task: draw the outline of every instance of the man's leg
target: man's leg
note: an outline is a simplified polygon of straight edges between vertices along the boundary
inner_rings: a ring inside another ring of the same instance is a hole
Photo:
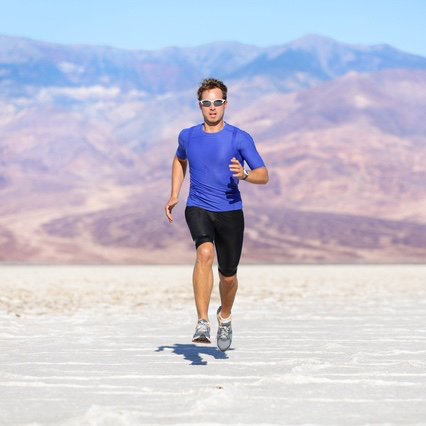
[[[221,351],[225,351],[229,349],[232,342],[232,323],[231,313],[238,287],[237,271],[242,249],[244,229],[244,217],[242,211],[237,211],[225,212],[220,215],[220,224],[217,228],[216,240],[216,246],[219,268],[219,276],[220,280],[219,289],[221,301],[221,305],[218,309],[217,314],[218,325],[217,336],[217,346]]]
[[[219,289],[221,301],[221,317],[227,319],[231,314],[232,307],[234,302],[238,287],[238,283],[237,274],[233,275],[234,276],[227,277],[223,275],[219,272],[220,283],[219,284]]]
[[[237,271],[242,251],[244,231],[244,218],[243,211],[234,211],[221,213],[218,217],[220,225],[217,227],[216,242],[216,246],[219,268],[219,289],[221,301],[221,317],[225,319],[230,317],[238,287]]]
[[[214,248],[212,242],[206,242],[197,247],[197,256],[193,274],[193,282],[194,294],[198,319],[204,319],[208,321],[208,311],[213,285],[213,275],[212,266],[214,258]]]
[[[219,272],[220,281],[219,288],[221,300],[221,305],[218,309],[217,314],[218,325],[217,334],[217,345],[220,350],[224,352],[224,351],[228,350],[231,345],[233,332],[232,331],[232,323],[231,312],[238,286],[237,274],[230,276],[225,276]]]

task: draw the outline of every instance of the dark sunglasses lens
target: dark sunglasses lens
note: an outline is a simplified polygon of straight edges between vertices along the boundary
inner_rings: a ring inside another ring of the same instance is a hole
[[[222,105],[224,104],[224,100],[216,100],[212,103],[215,104],[213,105],[217,107]]]
[[[211,105],[211,101],[207,100],[204,100],[200,101],[201,105],[205,107],[209,107]]]

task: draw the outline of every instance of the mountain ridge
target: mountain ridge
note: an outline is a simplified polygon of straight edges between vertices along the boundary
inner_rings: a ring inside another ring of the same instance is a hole
[[[337,42],[332,39],[322,36],[310,35],[303,38],[283,45],[264,48],[230,42],[219,42],[188,48],[171,47],[152,51],[119,49],[111,47],[62,45],[33,41],[29,39],[0,36],[0,83],[4,88],[13,84],[70,87],[100,83],[108,87],[117,86],[124,90],[136,89],[158,94],[173,90],[179,85],[185,88],[191,87],[203,77],[213,75],[228,81],[262,75],[266,75],[276,80],[285,78],[297,72],[304,75],[286,84],[276,82],[274,89],[288,91],[313,85],[342,75],[351,70],[369,72],[398,67],[420,69],[426,69],[426,58],[402,52],[386,45],[370,46],[354,46]]]
[[[115,51],[106,61],[101,55],[90,56],[91,48],[72,47],[77,63],[57,44],[51,62],[19,62],[19,58],[8,67],[2,59],[6,50],[0,41],[0,262],[61,263],[167,263],[193,262],[193,248],[183,217],[188,181],[184,185],[174,224],[170,225],[164,216],[163,207],[170,192],[170,167],[180,129],[202,122],[196,99],[197,84],[207,71],[225,61],[233,66],[222,70],[224,76],[233,74],[232,67],[250,64],[270,51],[272,66],[265,58],[258,72],[242,73],[225,80],[229,88],[227,121],[247,131],[253,136],[270,172],[270,184],[260,188],[241,182],[241,189],[248,223],[243,260],[247,262],[423,262],[426,258],[426,125],[423,116],[426,109],[426,68],[419,68],[409,55],[404,69],[399,52],[385,47],[352,46],[313,36],[277,47],[264,48],[218,43],[208,62],[208,48],[168,48],[148,54],[150,62],[132,62],[140,53]],[[293,64],[289,61],[296,44],[323,46],[326,52],[301,50],[302,60],[296,55]],[[325,66],[334,56],[343,74],[334,77]],[[360,57],[367,68],[361,72],[356,65]]]

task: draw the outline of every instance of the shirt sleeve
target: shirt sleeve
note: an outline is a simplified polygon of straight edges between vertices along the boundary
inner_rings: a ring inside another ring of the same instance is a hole
[[[248,165],[252,170],[261,167],[265,166],[264,162],[257,150],[253,139],[247,132],[241,131],[238,136],[237,143],[237,148],[241,155],[243,159]]]
[[[186,130],[182,130],[179,135],[178,140],[178,147],[176,151],[176,155],[178,159],[182,160],[186,160],[187,158],[186,145],[187,147],[187,132],[184,131]]]

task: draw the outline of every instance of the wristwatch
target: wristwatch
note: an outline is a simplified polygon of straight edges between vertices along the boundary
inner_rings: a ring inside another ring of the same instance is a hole
[[[249,174],[248,170],[244,169],[243,168],[244,176],[242,179],[242,180],[246,180]]]

